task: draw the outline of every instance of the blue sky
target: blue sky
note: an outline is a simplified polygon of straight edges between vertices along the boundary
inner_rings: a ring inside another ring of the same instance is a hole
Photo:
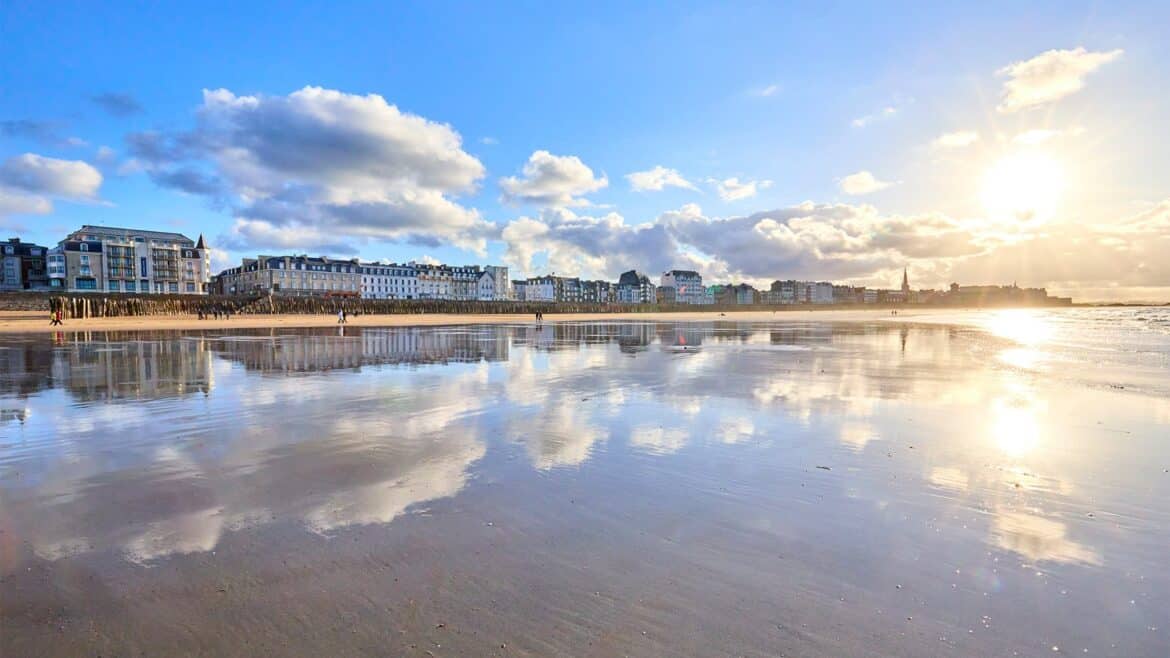
[[[399,260],[427,257],[452,262],[505,262],[518,271],[611,276],[626,268],[696,267],[710,278],[764,282],[777,277],[823,278],[889,286],[904,265],[923,286],[1013,280],[1094,298],[1170,298],[1170,267],[1160,255],[1170,242],[1168,53],[1165,3],[992,3],[924,9],[917,4],[533,3],[305,4],[212,3],[158,6],[8,2],[0,17],[0,228],[47,244],[84,222],[205,232],[222,266],[245,255],[299,251]],[[638,190],[627,176],[659,166],[680,185]]]

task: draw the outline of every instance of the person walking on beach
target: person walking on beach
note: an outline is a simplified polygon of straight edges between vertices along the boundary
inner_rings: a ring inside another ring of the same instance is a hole
[[[62,314],[60,310],[58,310],[51,313],[51,320],[50,325],[52,326],[56,325],[58,326],[62,325]]]
[[[339,325],[344,324],[345,320],[344,315],[344,311],[340,310],[339,310],[337,315],[338,319],[338,323]]]

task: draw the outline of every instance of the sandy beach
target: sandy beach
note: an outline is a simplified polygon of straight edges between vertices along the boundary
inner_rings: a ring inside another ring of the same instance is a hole
[[[72,323],[73,334],[5,333],[0,345],[0,655],[776,656],[1166,655],[1170,580],[1163,566],[1170,529],[1170,404],[1166,364],[1149,354],[1170,354],[1165,310],[971,312],[952,316],[850,312],[647,315],[550,317],[544,327],[518,316],[367,316],[340,333],[329,316]],[[154,332],[147,341],[119,330],[228,327],[225,331]]]
[[[47,313],[0,311],[0,333],[119,331],[148,330],[190,330],[336,327],[338,323],[336,315],[236,315],[229,320],[199,319],[195,316],[151,316],[77,319],[66,320],[64,326],[50,326]],[[919,318],[940,314],[940,309],[900,310],[895,318],[888,310],[826,310],[727,312],[557,314],[551,313],[544,315],[544,323],[600,321],[693,322],[720,320],[741,321],[858,321]],[[533,316],[516,314],[397,314],[350,316],[346,326],[363,327],[390,327],[489,324],[533,324]]]

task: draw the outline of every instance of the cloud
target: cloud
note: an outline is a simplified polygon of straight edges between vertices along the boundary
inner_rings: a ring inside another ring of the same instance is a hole
[[[499,144],[499,140],[497,138],[489,136],[485,136],[480,138],[480,143],[486,145],[495,145]]]
[[[839,181],[839,189],[846,194],[853,196],[866,195],[886,188],[892,185],[892,183],[877,179],[871,172],[863,170],[844,177]]]
[[[962,148],[970,145],[978,141],[979,137],[978,133],[971,131],[956,131],[941,135],[932,141],[932,146],[937,149],[949,149]]]
[[[1029,146],[1038,145],[1061,137],[1070,136],[1077,136],[1083,134],[1085,128],[1078,126],[1071,128],[1062,130],[1050,129],[1035,129],[1026,131],[1016,135],[1012,138],[1013,143]]]
[[[572,276],[612,278],[622,271],[633,269],[661,271],[673,265],[678,246],[662,225],[654,224],[628,225],[620,214],[612,213],[599,217],[581,216],[566,208],[545,208],[537,218],[522,217],[512,221],[500,233],[505,246],[505,261],[519,272],[536,275],[535,256],[545,255],[545,270],[565,273]]]
[[[194,129],[183,133],[139,132],[126,137],[133,165],[145,171],[157,184],[209,197],[217,206],[229,208],[238,220],[224,239],[235,249],[271,247],[337,251],[370,241],[399,241],[427,245],[447,244],[482,253],[495,230],[476,210],[463,207],[453,197],[474,191],[486,172],[481,162],[463,150],[461,137],[451,126],[401,111],[377,94],[361,96],[317,87],[307,87],[286,96],[239,96],[225,89],[205,90]]]
[[[604,174],[599,178],[595,176],[593,171],[576,156],[559,156],[539,149],[531,155],[522,170],[522,177],[508,177],[500,180],[500,186],[503,191],[502,201],[506,203],[525,203],[548,206],[586,206],[590,203],[579,196],[607,187],[609,181]]]
[[[134,96],[126,93],[112,92],[105,92],[91,97],[90,100],[112,116],[119,117],[127,117],[141,112],[143,108]]]
[[[1120,49],[1104,52],[1091,52],[1082,47],[1070,50],[1049,50],[1030,59],[1013,63],[998,70],[995,75],[1006,78],[997,110],[1002,113],[1010,113],[1055,102],[1082,89],[1085,85],[1085,78],[1105,64],[1117,59],[1124,53]]]
[[[54,124],[49,122],[26,119],[0,121],[0,135],[9,138],[31,139],[43,142],[56,143],[61,139]]]
[[[749,91],[750,95],[763,98],[775,96],[781,89],[780,85],[775,84],[770,84],[765,86],[753,89]]]
[[[55,159],[31,153],[12,157],[0,164],[0,186],[33,194],[76,200],[95,200],[102,181],[101,173],[86,162]]]
[[[750,180],[740,181],[736,176],[722,180],[708,179],[708,183],[715,185],[720,198],[727,202],[740,200],[756,196],[759,190],[767,189],[773,184],[771,180]]]
[[[897,107],[893,106],[886,106],[879,111],[856,118],[851,121],[851,125],[856,128],[863,128],[877,121],[893,118],[899,111]]]
[[[630,173],[625,176],[634,191],[660,191],[667,187],[674,187],[693,190],[697,190],[694,184],[687,180],[676,170],[658,165],[649,170]]]

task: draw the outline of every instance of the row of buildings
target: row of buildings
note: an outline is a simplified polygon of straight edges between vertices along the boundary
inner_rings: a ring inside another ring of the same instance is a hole
[[[507,267],[410,262],[401,264],[298,255],[258,256],[211,276],[210,251],[201,234],[195,241],[181,233],[85,225],[50,248],[13,238],[0,245],[0,291],[39,290],[74,292],[321,296],[398,300],[513,301],[598,304],[730,305],[927,304],[976,305],[1015,304],[1071,304],[1070,298],[1051,298],[1043,288],[1026,289],[1015,286],[952,286],[947,290],[912,290],[905,270],[899,289],[876,289],[836,284],[826,281],[776,280],[764,291],[745,283],[706,285],[698,271],[675,269],[662,274],[657,285],[645,274],[634,269],[621,274],[616,282],[550,275],[510,281]]]
[[[23,242],[17,237],[0,244],[3,260],[0,270],[0,291],[34,291],[198,294],[208,294],[211,277],[210,253],[201,236],[195,241],[180,233],[86,225],[66,236],[54,248]]]

